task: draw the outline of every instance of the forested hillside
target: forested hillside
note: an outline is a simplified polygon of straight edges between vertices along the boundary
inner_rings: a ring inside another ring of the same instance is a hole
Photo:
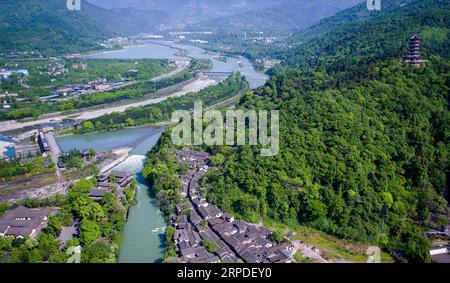
[[[320,22],[307,29],[294,33],[292,37],[287,41],[291,45],[298,45],[311,39],[319,37],[324,34],[329,32],[337,27],[348,23],[353,24],[371,19],[379,16],[381,12],[374,10],[368,10],[366,0],[351,8],[339,12],[334,15],[321,20]],[[387,0],[382,2],[382,9],[383,13],[399,8],[399,7],[407,5],[415,0]]]
[[[2,0],[0,18],[0,53],[37,50],[46,55],[66,54],[73,52],[81,52],[99,48],[98,41],[117,35],[133,35],[143,32],[151,32],[173,23],[172,18],[162,11],[154,10],[143,11],[130,8],[109,10],[95,6],[83,0],[81,4],[81,11],[68,11],[65,0]]]
[[[95,40],[112,35],[112,32],[102,25],[81,13],[67,10],[66,5],[66,1],[56,0],[23,0],[19,1],[11,0],[1,0],[0,27],[0,53],[9,52],[38,50],[44,53],[53,54],[75,52],[89,50],[97,47]]]
[[[208,191],[207,198],[225,210],[251,221],[270,220],[293,226],[306,225],[337,236],[379,246],[393,254],[401,261],[419,262],[430,261],[429,243],[422,232],[431,227],[439,228],[447,223],[448,178],[450,122],[448,103],[450,64],[448,57],[450,8],[448,1],[424,0],[388,10],[366,20],[346,23],[335,28],[321,37],[280,55],[284,59],[284,63],[266,85],[242,98],[238,107],[245,109],[280,109],[280,153],[273,157],[261,157],[259,148],[247,146],[203,148],[214,154],[215,168],[206,175],[202,185]],[[423,42],[422,55],[430,61],[424,68],[402,65],[401,59],[407,50],[409,36],[419,33]],[[163,177],[171,172],[158,172]]]
[[[262,8],[281,3],[287,0],[253,0],[249,1],[235,0],[229,0],[225,1],[221,0],[87,0],[97,6],[108,8],[132,8],[146,10],[159,9],[177,18],[185,24],[196,23],[221,16],[231,15],[237,13],[255,9],[255,7]]]
[[[448,39],[450,22],[449,13],[450,3],[444,0],[426,1],[414,1],[404,6],[399,6],[395,9],[383,11],[363,21],[356,17],[354,21],[347,22],[327,32],[324,36],[310,41],[296,48],[280,51],[279,57],[290,67],[310,67],[330,71],[347,71],[351,68],[360,69],[378,60],[394,58],[401,58],[407,50],[408,46],[407,40],[414,34],[418,34],[423,38],[424,56],[428,53],[439,54],[444,57],[448,58],[450,48]],[[323,22],[328,26],[328,21]],[[314,29],[320,30],[320,26]]]

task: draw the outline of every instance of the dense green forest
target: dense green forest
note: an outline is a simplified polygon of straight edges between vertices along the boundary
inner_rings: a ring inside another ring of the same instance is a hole
[[[260,148],[247,146],[233,147],[226,146],[203,148],[214,154],[213,162],[215,166],[205,177],[201,185],[206,188],[208,199],[223,209],[247,220],[256,222],[266,219],[286,224],[291,227],[306,225],[342,238],[378,245],[395,256],[399,261],[426,262],[431,260],[428,252],[430,243],[424,236],[425,229],[443,227],[447,222],[450,120],[448,109],[449,77],[450,72],[448,31],[450,16],[450,5],[448,1],[426,0],[412,2],[405,6],[390,9],[366,20],[346,21],[329,32],[281,55],[284,61],[265,86],[242,98],[238,107],[244,109],[280,110],[280,153],[273,157],[260,157]],[[178,184],[173,177],[179,168],[174,161],[169,136],[163,136],[160,142],[150,154],[144,172],[151,183],[157,184],[159,196],[165,210],[172,210]],[[423,45],[422,54],[430,62],[421,68],[402,64],[401,59],[407,49],[409,36],[417,32],[422,38]]]
[[[104,39],[121,35],[134,35],[139,33],[155,31],[160,26],[170,24],[173,18],[164,12],[157,10],[139,10],[131,8],[117,9],[104,9],[81,0],[81,11],[69,11],[66,6],[66,0],[1,0],[2,10],[0,14],[0,53],[5,53],[29,51],[38,51],[44,55],[51,56],[63,54],[84,52],[103,48],[97,43]]]
[[[177,162],[175,147],[171,141],[170,133],[166,130],[161,136],[157,143],[147,155],[147,156],[142,173],[143,177],[148,181],[151,186],[151,192],[157,199],[159,207],[163,212],[166,218],[169,219],[171,215],[175,210],[175,206],[183,200],[180,196],[182,185],[179,175],[180,172],[186,172],[188,168],[185,168]],[[173,242],[170,238],[169,243],[167,250],[170,250]]]
[[[113,36],[112,32],[100,24],[84,14],[69,11],[66,7],[66,1],[52,0],[25,0],[21,1],[9,0],[3,0],[1,4],[2,8],[0,15],[0,53],[37,50],[47,55],[64,54],[75,52],[83,52],[89,50],[101,48],[95,41],[107,37]]]

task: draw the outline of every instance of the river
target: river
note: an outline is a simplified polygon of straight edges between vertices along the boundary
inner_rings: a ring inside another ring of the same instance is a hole
[[[162,214],[157,205],[156,201],[149,193],[149,188],[145,182],[141,174],[145,159],[145,155],[157,142],[163,130],[149,127],[142,128],[124,129],[115,131],[58,137],[58,144],[65,151],[75,148],[81,150],[87,147],[91,147],[98,151],[111,149],[124,146],[133,146],[130,156],[125,161],[114,168],[129,171],[134,173],[138,182],[137,195],[137,205],[130,208],[127,221],[124,228],[119,260],[122,263],[139,263],[160,262],[164,251],[164,229],[166,224]]]
[[[225,57],[227,58],[226,62],[217,59],[219,54],[207,51],[201,48],[195,46],[172,43],[173,42],[162,42],[158,43],[150,42],[146,42],[145,44],[127,47],[121,50],[100,53],[88,56],[89,58],[106,59],[137,59],[148,58],[181,59],[186,57],[176,56],[180,49],[186,51],[190,57],[201,59],[210,59],[213,63],[212,71],[223,72],[233,72],[238,71],[243,75],[244,75],[252,88],[256,88],[264,84],[267,80],[268,76],[255,70],[251,62],[246,57]]]
[[[81,149],[91,147],[98,151],[127,146],[132,147],[131,156],[115,168],[134,172],[139,184],[137,194],[138,204],[130,209],[127,221],[125,225],[119,259],[120,263],[139,263],[160,262],[164,251],[164,230],[166,224],[162,214],[157,205],[155,199],[150,196],[148,187],[141,176],[145,155],[157,142],[163,130],[150,127],[124,129],[113,131],[80,135],[63,136],[57,138],[59,144],[65,152],[73,148]],[[248,59],[242,57],[236,58],[228,57],[226,62],[215,59],[218,55],[197,47],[170,43],[174,48],[164,45],[149,43],[144,45],[129,47],[122,50],[89,55],[90,58],[130,59],[147,58],[155,58],[170,59],[181,58],[176,55],[180,49],[186,50],[191,57],[198,58],[211,59],[213,63],[213,71],[226,71],[231,72],[238,71],[245,76],[253,88],[263,85],[268,77],[264,74],[257,72]]]

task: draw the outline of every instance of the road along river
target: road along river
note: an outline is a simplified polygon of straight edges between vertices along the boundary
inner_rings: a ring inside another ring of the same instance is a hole
[[[175,55],[182,49],[186,51],[191,58],[210,59],[213,63],[213,67],[212,71],[223,72],[231,72],[238,71],[247,78],[252,88],[255,88],[264,84],[269,76],[256,71],[250,61],[244,57],[226,57],[226,62],[217,59],[218,54],[206,51],[198,47],[186,45],[177,44],[170,42],[148,42],[142,45],[128,47],[121,50],[113,51],[90,55],[87,58],[120,59],[133,59],[148,58],[175,59],[186,58]],[[0,122],[0,133],[9,132],[19,133],[28,130],[39,127],[51,126],[55,127],[66,126],[72,120],[79,120],[90,119],[114,112],[124,112],[127,108],[158,103],[171,97],[182,96],[190,92],[196,92],[215,83],[213,80],[194,80],[189,83],[184,85],[182,89],[166,96],[158,98],[152,98],[123,105],[90,109],[73,114],[58,114],[58,113],[46,115],[39,119],[32,121],[21,122],[12,120],[10,121]],[[170,73],[157,78],[166,77],[178,73],[180,68]]]

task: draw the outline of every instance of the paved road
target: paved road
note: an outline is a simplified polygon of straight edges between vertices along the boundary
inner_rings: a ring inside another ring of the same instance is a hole
[[[321,263],[328,263],[328,261],[323,258],[317,253],[311,249],[311,246],[304,244],[297,240],[298,241],[293,241],[293,243],[296,249],[301,251],[302,254],[308,258],[316,262]]]
[[[184,86],[181,90],[165,96],[157,98],[153,98],[133,103],[106,108],[94,110],[86,111],[82,114],[76,117],[76,119],[81,120],[93,119],[101,116],[115,112],[123,112],[127,109],[133,107],[143,106],[147,105],[154,104],[164,101],[172,97],[178,97],[183,96],[191,92],[197,92],[203,89],[216,83],[216,81],[212,80],[197,79],[190,83]]]
[[[168,73],[164,74],[161,75],[151,79],[151,81],[156,82],[157,82],[164,79],[174,76],[179,73],[188,68],[186,67],[188,66],[176,66],[178,67],[174,70]]]
[[[46,132],[45,136],[47,139],[50,149],[51,156],[52,160],[56,167],[56,171],[58,179],[56,184],[55,185],[61,189],[65,191],[65,187],[63,179],[61,175],[61,171],[58,165],[58,161],[60,156],[61,156],[62,152],[57,142],[53,132],[51,131],[47,133]]]
[[[93,118],[98,117],[105,114],[105,112],[110,113],[115,112],[113,111],[120,112],[125,111],[126,108],[131,107],[142,105],[157,103],[170,97],[175,96],[179,96],[187,94],[190,90],[195,92],[200,90],[197,85],[196,81],[195,81],[183,87],[183,90],[189,90],[184,92],[176,92],[172,95],[163,97],[164,98],[160,100],[156,99],[151,99],[145,100],[137,103],[132,103],[120,106],[115,107],[111,107],[112,111],[108,112],[107,111],[109,108],[102,109],[89,111],[89,110],[82,111],[78,113],[73,114],[63,115],[59,113],[48,114],[41,118],[36,120],[25,122],[20,122],[15,120],[0,122],[0,133],[3,132],[20,129],[26,127],[33,126],[41,124],[54,122],[57,121],[61,121],[65,119],[83,119],[83,115],[92,112],[85,119]],[[160,75],[154,78],[150,79],[150,81],[157,82],[164,79],[174,76],[187,68],[186,66],[178,66],[176,69],[168,73]],[[212,83],[210,81],[208,85],[203,85],[203,88],[208,86]],[[118,88],[126,87],[131,85],[123,85]],[[129,84],[137,83],[138,82],[133,82]],[[180,83],[181,86],[184,83]],[[173,87],[168,87],[169,89]]]

